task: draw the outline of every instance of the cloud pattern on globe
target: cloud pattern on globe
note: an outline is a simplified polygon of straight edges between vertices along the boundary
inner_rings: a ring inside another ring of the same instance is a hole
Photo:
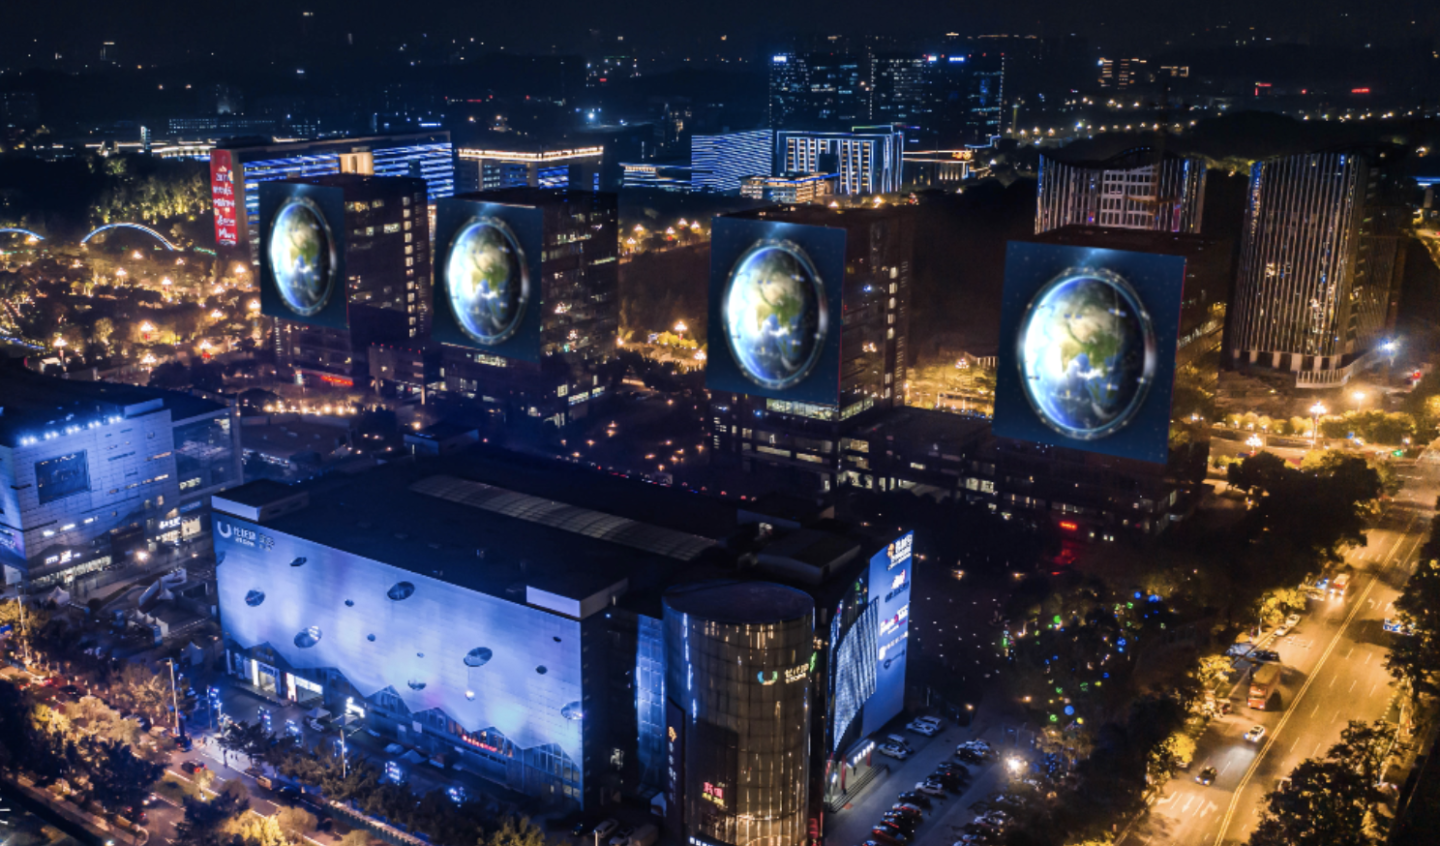
[[[457,323],[466,336],[480,344],[492,346],[510,339],[519,327],[529,301],[529,283],[524,255],[515,236],[504,222],[491,218],[476,218],[462,226],[453,240],[446,259],[447,296]]]
[[[333,292],[335,264],[331,234],[319,209],[305,197],[291,197],[284,202],[274,217],[267,245],[268,256],[277,291],[286,306],[300,316],[312,316],[325,307]]]
[[[814,265],[802,249],[791,242],[763,242],[748,249],[737,262],[728,279],[722,301],[722,319],[730,352],[746,377],[766,389],[781,390],[792,387],[806,378],[814,367],[822,351],[827,328],[827,305],[824,289]]]
[[[1065,271],[1041,288],[1027,307],[1017,335],[1019,369],[1024,393],[1034,411],[1047,426],[1072,439],[1089,440],[1104,438],[1122,429],[1139,410],[1155,374],[1156,341],[1150,318],[1132,287],[1121,277],[1107,270],[1074,269]]]

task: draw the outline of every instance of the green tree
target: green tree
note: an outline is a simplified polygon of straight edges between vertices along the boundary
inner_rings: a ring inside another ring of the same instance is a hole
[[[375,846],[378,842],[366,831],[359,828],[355,828],[346,833],[339,841],[339,846]]]
[[[237,800],[232,796],[222,793],[212,801],[188,797],[184,801],[185,814],[182,820],[175,825],[175,836],[173,842],[176,846],[229,846],[230,837],[223,830],[226,823],[246,810],[249,803]]]
[[[1371,806],[1383,797],[1378,787],[1386,758],[1395,740],[1395,727],[1382,721],[1371,723],[1351,720],[1342,732],[1341,741],[1331,747],[1324,760],[1308,759],[1296,767],[1289,779],[1267,797],[1261,823],[1249,842],[1253,846],[1364,846],[1377,842],[1367,831],[1367,817]]]
[[[105,806],[111,808],[139,807],[154,784],[164,773],[163,765],[152,763],[136,756],[130,746],[117,742],[100,741],[95,744],[90,772],[90,778],[95,797]]]
[[[1440,520],[1432,526],[1430,538],[1421,551],[1421,559],[1395,603],[1396,615],[1401,623],[1414,633],[1407,635],[1394,635],[1385,665],[1391,674],[1405,685],[1413,702],[1417,704],[1422,698],[1440,695]]]
[[[544,835],[540,828],[531,823],[529,817],[516,818],[512,816],[507,816],[501,826],[486,837],[481,837],[477,842],[477,846],[546,846]]]
[[[317,821],[315,816],[302,808],[289,806],[279,808],[273,817],[281,830],[291,841],[298,841],[315,831]]]

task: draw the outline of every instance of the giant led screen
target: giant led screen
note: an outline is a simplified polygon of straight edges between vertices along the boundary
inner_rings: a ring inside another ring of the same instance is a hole
[[[903,709],[904,703],[906,661],[908,650],[908,628],[913,577],[913,532],[904,535],[871,558],[869,572],[870,602],[877,607],[878,621],[876,625],[876,664],[874,692],[864,704],[863,734],[870,735],[881,729]]]
[[[707,388],[726,392],[833,405],[838,403],[840,371],[841,297],[846,239],[844,230],[774,221],[720,217],[713,220],[708,328]]]
[[[538,208],[454,198],[438,200],[434,291],[436,312],[432,333],[435,340],[476,349],[507,358],[538,362],[541,351],[541,302],[540,279],[543,248],[543,212]]]
[[[35,481],[39,502],[45,504],[90,490],[89,481],[87,455],[86,450],[79,450],[74,452],[37,461],[34,465]]]
[[[341,188],[278,182],[263,182],[259,188],[259,247],[262,313],[270,317],[311,325],[343,329],[348,326],[345,263],[344,195]]]
[[[1166,463],[1178,324],[1185,268],[1182,257],[1081,247],[1011,242],[1008,249],[1002,310],[993,431],[1000,436],[1158,463]]]
[[[262,525],[217,513],[214,517],[215,548],[224,564],[216,569],[221,626],[228,642],[243,649],[267,646],[292,668],[333,669],[373,705],[393,694],[412,715],[437,710],[472,735],[498,733],[522,750],[554,744],[579,768],[583,722],[580,626],[578,621],[460,587],[441,580],[282,533]]]

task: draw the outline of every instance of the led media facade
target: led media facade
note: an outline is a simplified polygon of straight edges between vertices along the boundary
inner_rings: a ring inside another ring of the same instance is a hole
[[[1008,251],[1002,315],[994,429],[1001,436],[1164,464],[1167,460],[1170,407],[1185,263],[1182,257],[1056,245],[1010,243]]]
[[[345,263],[345,243],[344,194],[341,188],[274,182],[260,185],[260,260],[262,313],[267,316],[309,325],[344,329],[348,324]]]
[[[713,222],[709,325],[712,351],[707,364],[707,387],[713,390],[811,403],[837,404],[839,400],[841,312],[841,284],[843,280],[846,234],[844,230],[779,222],[720,217]]]
[[[436,314],[432,335],[438,341],[485,351],[506,358],[537,362],[541,354],[541,268],[544,230],[543,211],[538,208],[449,198],[440,200],[437,207]]]
[[[531,794],[580,799],[583,726],[580,622],[494,597],[218,513],[214,518],[219,607],[231,671],[284,699],[318,696],[333,713],[343,712],[348,698],[364,709],[366,728],[382,728],[430,754],[461,755],[466,767],[491,780]]]
[[[871,607],[876,608],[875,692],[864,705],[863,734],[870,735],[880,730],[903,709],[904,703],[913,560],[912,552],[914,532],[904,535],[871,558],[869,576]]]

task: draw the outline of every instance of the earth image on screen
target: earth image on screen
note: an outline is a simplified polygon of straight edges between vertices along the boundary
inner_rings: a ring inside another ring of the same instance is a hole
[[[1108,437],[1125,426],[1138,411],[1154,377],[1156,340],[1151,322],[1132,287],[1118,275],[1104,270],[1067,270],[1041,288],[1029,304],[1018,330],[1019,365],[1024,393],[1040,419],[1057,432],[1082,441]]]
[[[319,210],[309,199],[292,196],[284,201],[274,217],[266,247],[277,291],[288,308],[302,316],[313,316],[327,304],[332,292],[335,265],[331,235]]]
[[[722,318],[729,349],[745,376],[760,386],[777,390],[795,386],[811,372],[821,354],[827,330],[828,310],[823,287],[813,263],[800,247],[788,242],[764,242],[751,247],[737,261],[727,281],[722,300]]]
[[[472,340],[487,346],[507,341],[517,331],[529,300],[529,284],[523,252],[509,227],[499,219],[482,217],[470,220],[459,229],[451,244],[445,264],[449,304],[461,329]]]

